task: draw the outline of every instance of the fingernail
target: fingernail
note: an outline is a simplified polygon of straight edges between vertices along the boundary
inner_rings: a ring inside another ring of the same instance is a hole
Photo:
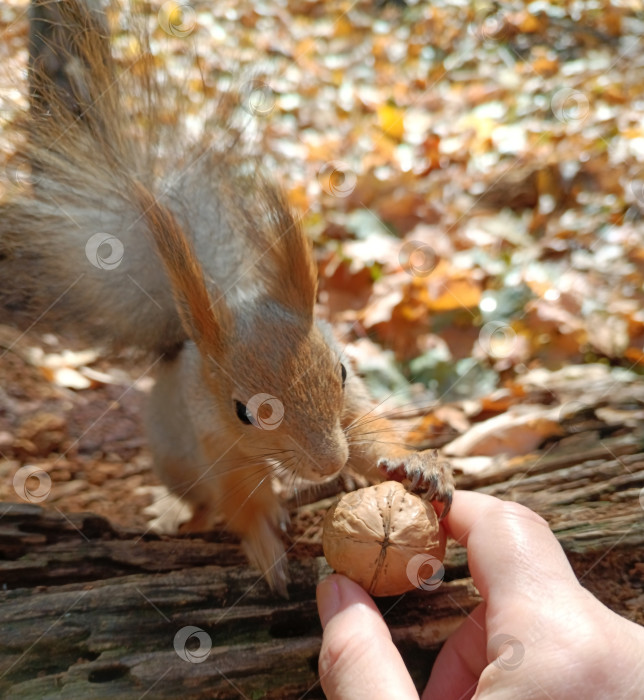
[[[318,585],[316,595],[318,610],[323,629],[330,619],[339,611],[341,602],[337,577],[331,575],[324,580]]]

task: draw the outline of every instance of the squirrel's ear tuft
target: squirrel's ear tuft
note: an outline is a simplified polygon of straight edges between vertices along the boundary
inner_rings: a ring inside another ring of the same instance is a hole
[[[263,189],[263,198],[266,209],[269,231],[263,233],[267,236],[266,247],[266,254],[271,263],[269,272],[266,277],[269,295],[284,306],[303,316],[312,318],[317,294],[317,271],[313,257],[311,244],[303,232],[299,220],[295,217],[283,192],[269,183]]]
[[[211,299],[205,282],[203,270],[188,239],[173,215],[167,208],[158,202],[152,193],[136,181],[133,186],[142,214],[155,241],[156,247],[169,279],[183,327],[188,336],[201,348],[207,352],[216,356],[223,352],[225,339],[232,324],[232,314],[223,297],[215,302]]]
[[[282,250],[280,251],[283,262],[284,278],[272,291],[275,298],[281,301],[287,308],[291,308],[305,315],[313,315],[317,292],[317,270],[314,262],[311,243],[305,236],[298,221],[289,214],[288,220],[284,222],[280,240]]]

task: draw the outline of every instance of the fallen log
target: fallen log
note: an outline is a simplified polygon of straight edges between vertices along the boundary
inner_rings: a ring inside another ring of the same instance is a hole
[[[316,671],[321,632],[315,605],[315,584],[329,572],[318,544],[292,542],[289,557],[291,576],[288,600],[273,595],[257,572],[249,568],[234,538],[220,531],[201,537],[145,535],[113,527],[106,519],[90,514],[68,514],[34,505],[7,503],[0,507],[0,626],[0,692],[11,698],[212,698],[265,697],[270,698],[323,697]],[[499,470],[496,483],[487,475],[461,477],[467,486],[524,502],[548,519],[583,584],[618,613],[642,623],[644,521],[638,495],[644,483],[644,452],[640,451],[641,440],[636,436],[607,439],[574,457],[556,448],[540,459],[518,461]],[[468,574],[464,548],[451,542],[446,558],[444,583],[434,592],[420,591],[377,601],[418,687],[423,687],[441,644],[481,600]]]

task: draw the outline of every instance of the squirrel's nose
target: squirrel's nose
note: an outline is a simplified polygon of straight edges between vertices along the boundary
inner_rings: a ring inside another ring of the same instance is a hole
[[[332,460],[327,460],[316,465],[317,470],[320,476],[325,478],[333,476],[340,472],[344,467],[348,460],[348,447],[342,451],[342,453]]]
[[[300,473],[304,478],[316,481],[326,479],[335,475],[346,465],[349,457],[349,448],[346,438],[339,425],[336,430],[322,439],[310,440],[308,446],[299,445],[303,458]]]
[[[312,468],[317,474],[319,478],[328,478],[338,473],[347,463],[349,456],[349,447],[343,431],[338,427],[332,436],[329,436],[313,455],[313,463]]]

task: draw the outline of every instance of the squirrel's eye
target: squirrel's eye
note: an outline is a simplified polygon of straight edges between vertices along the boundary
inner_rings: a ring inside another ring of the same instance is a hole
[[[347,371],[345,366],[341,362],[341,371],[342,387],[344,388],[347,376]]]
[[[247,409],[245,405],[239,401],[235,401],[235,408],[237,417],[239,418],[241,422],[248,425],[253,424],[248,413]]]

